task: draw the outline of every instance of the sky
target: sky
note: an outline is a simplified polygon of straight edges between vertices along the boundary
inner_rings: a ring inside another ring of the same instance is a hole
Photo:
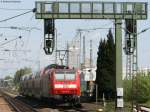
[[[0,22],[0,27],[7,27],[11,26],[24,27],[35,27],[37,28],[30,31],[18,30],[16,30],[0,28],[0,44],[4,43],[12,39],[22,36],[22,39],[18,39],[8,44],[4,45],[0,47],[0,77],[4,77],[9,74],[13,75],[17,69],[24,67],[30,67],[34,69],[32,70],[37,70],[49,64],[54,63],[54,54],[50,56],[50,55],[46,56],[43,50],[43,20],[37,19],[35,19],[35,14],[31,12],[23,16],[18,17],[5,22]],[[55,23],[58,34],[58,49],[65,49],[66,47],[66,42],[68,41],[70,42],[75,36],[77,32],[77,29],[86,29],[104,27],[108,28],[113,27],[114,27],[114,21],[112,20],[56,20]],[[150,43],[150,39],[149,34],[150,36],[150,30],[147,30],[149,31],[143,33],[138,36],[138,64],[139,68],[143,68],[150,67]],[[0,20],[2,20],[22,13],[27,11],[29,10],[16,10],[3,10],[3,8],[14,9],[33,9],[35,6],[35,0],[21,0],[21,3],[1,3],[0,1]],[[100,40],[101,39],[106,37],[108,30],[101,29],[103,30],[99,30],[88,33],[83,33],[83,34],[86,38],[87,47],[86,48],[87,52],[86,56],[88,59],[89,55],[89,40],[93,39],[93,59],[96,64],[96,62],[98,45]],[[150,18],[149,16],[147,20],[139,20],[138,23],[138,32],[150,26]],[[126,2],[141,2],[141,0],[102,0],[101,1]],[[123,53],[123,64],[125,68],[125,56]],[[4,51],[6,49],[15,50],[19,50],[17,51],[12,51],[8,52]],[[150,4],[150,0],[142,0],[142,2],[147,2]],[[150,5],[148,5],[148,11],[149,9],[148,16],[150,13]],[[74,1],[79,1],[81,0],[71,0]],[[100,0],[94,0],[96,1],[100,1]],[[124,38],[124,33],[122,37]],[[81,1],[86,1],[87,0],[83,0]],[[54,1],[56,0],[52,0],[50,1]],[[4,39],[7,38],[7,40]]]

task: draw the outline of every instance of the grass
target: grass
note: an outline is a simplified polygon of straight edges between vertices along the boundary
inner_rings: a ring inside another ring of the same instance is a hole
[[[107,102],[106,105],[105,109],[104,107],[104,112],[115,112],[115,102]],[[124,102],[124,112],[131,112],[131,102]],[[149,107],[150,107],[150,100],[147,102],[140,105],[143,105]]]
[[[150,107],[150,99],[149,101],[143,104],[144,105],[148,107]]]
[[[149,107],[150,107],[150,99],[148,102],[147,101],[145,105]]]
[[[115,112],[115,102],[107,102],[106,105],[105,109],[104,107],[104,112]],[[127,102],[125,102],[124,105],[124,112],[130,112],[131,110],[131,103]]]

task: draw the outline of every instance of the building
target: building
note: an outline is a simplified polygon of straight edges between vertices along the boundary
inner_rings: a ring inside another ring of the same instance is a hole
[[[75,42],[70,43],[68,47],[69,52],[68,55],[68,66],[72,68],[80,68],[80,51],[79,42],[73,41]]]

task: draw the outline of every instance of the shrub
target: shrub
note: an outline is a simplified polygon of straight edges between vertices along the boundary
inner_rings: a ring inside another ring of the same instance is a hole
[[[139,76],[137,77],[137,81],[138,82],[134,82],[134,88],[133,91],[134,89],[133,95],[133,99],[139,103],[145,103],[149,101],[150,97],[150,76]],[[124,80],[124,97],[126,101],[131,101],[132,99],[132,80]],[[135,84],[136,83],[136,86]]]

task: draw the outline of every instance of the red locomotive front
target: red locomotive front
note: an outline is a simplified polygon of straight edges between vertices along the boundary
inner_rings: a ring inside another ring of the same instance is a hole
[[[54,69],[54,71],[53,69],[51,73],[50,90],[50,94],[57,95],[61,95],[64,99],[64,100],[68,101],[69,100],[74,101],[78,102],[76,101],[79,100],[80,94],[80,74],[79,70],[75,71],[77,70],[69,69]]]
[[[53,76],[53,82],[52,80],[53,84],[52,82],[53,89],[52,87],[50,93],[53,94],[60,94],[60,95],[64,94],[68,95],[66,94],[80,95],[80,78],[79,71],[71,70],[67,69],[69,70],[65,70],[57,69],[59,70],[54,70],[53,74],[52,78]]]

